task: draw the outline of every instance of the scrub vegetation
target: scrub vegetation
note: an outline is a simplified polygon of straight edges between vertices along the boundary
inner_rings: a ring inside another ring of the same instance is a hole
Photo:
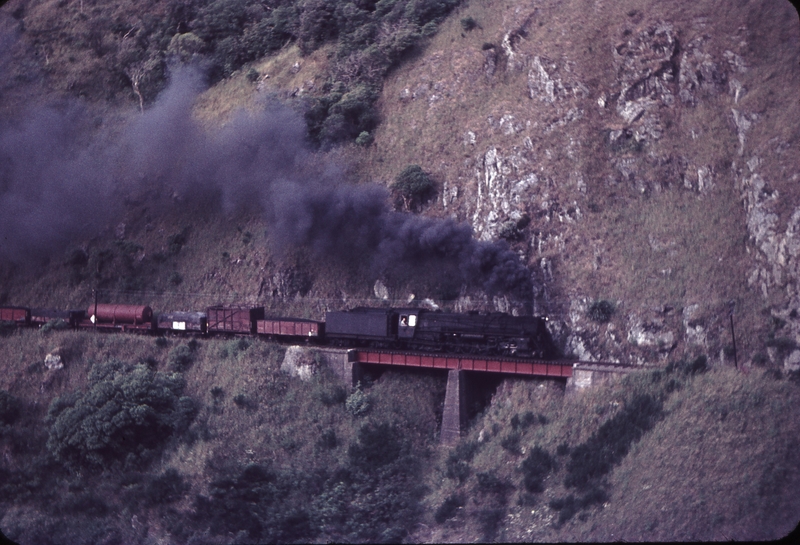
[[[259,340],[196,340],[52,330],[46,337],[27,329],[0,337],[6,368],[0,384],[0,445],[7,458],[2,470],[0,510],[3,531],[19,542],[140,542],[160,536],[174,543],[442,541],[554,541],[566,537],[612,539],[612,534],[648,539],[729,536],[777,537],[791,508],[798,448],[789,438],[797,436],[800,381],[789,375],[708,368],[705,358],[674,362],[662,370],[637,372],[610,384],[567,396],[562,382],[506,378],[471,423],[468,434],[452,447],[439,446],[438,437],[446,379],[434,373],[369,372],[358,386],[350,389],[323,367],[307,382],[280,371],[284,348]],[[49,371],[39,362],[56,345],[67,363],[64,369]],[[743,446],[758,443],[757,453]],[[675,502],[674,493],[690,500]]]

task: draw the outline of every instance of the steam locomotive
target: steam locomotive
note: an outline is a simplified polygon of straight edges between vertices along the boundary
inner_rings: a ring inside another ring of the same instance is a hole
[[[415,308],[374,308],[362,307],[341,311],[328,311],[323,322],[289,317],[266,317],[264,307],[209,307],[203,312],[199,311],[154,313],[149,306],[110,304],[94,304],[86,310],[31,309],[23,307],[0,307],[0,322],[22,327],[41,327],[50,322],[60,321],[61,325],[81,329],[114,330],[158,333],[259,335],[281,341],[348,347],[368,347],[433,352],[490,354],[551,359],[557,357],[557,351],[547,329],[545,318],[526,316],[519,317],[501,313],[452,313]]]

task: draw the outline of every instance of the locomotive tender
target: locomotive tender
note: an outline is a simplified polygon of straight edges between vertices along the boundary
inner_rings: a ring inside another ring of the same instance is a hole
[[[491,354],[549,359],[557,357],[557,352],[547,329],[545,317],[513,316],[503,313],[452,313],[415,308],[379,308],[359,307],[351,310],[327,312],[324,322],[288,317],[265,317],[264,307],[209,307],[204,311],[184,311],[155,314],[149,306],[133,305],[95,304],[86,310],[29,309],[22,307],[0,307],[0,321],[17,326],[42,326],[50,321],[61,320],[70,327],[159,333],[261,335],[278,340],[326,345],[381,348],[430,352]]]

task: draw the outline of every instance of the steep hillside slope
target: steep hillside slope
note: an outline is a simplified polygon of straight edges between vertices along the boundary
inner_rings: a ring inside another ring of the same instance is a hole
[[[798,17],[791,5],[781,2],[722,3],[576,2],[503,3],[473,2],[461,9],[459,18],[471,17],[479,24],[469,32],[453,17],[431,43],[425,56],[398,69],[387,81],[382,100],[384,119],[367,159],[367,171],[385,179],[412,159],[434,172],[440,184],[439,198],[430,212],[470,222],[480,238],[507,237],[545,281],[538,308],[562,319],[568,327],[570,348],[581,356],[656,361],[675,349],[707,352],[714,360],[731,363],[729,304],[734,303],[739,360],[763,359],[764,343],[774,336],[797,339],[796,231],[798,107],[793,91],[798,85]],[[587,306],[600,298],[612,301],[618,310],[609,324],[598,326],[585,319]],[[800,353],[790,353],[788,366],[794,366]]]

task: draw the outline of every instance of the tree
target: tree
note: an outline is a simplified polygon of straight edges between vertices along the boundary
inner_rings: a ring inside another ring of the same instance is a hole
[[[418,165],[408,165],[397,177],[392,188],[400,197],[405,208],[411,210],[422,204],[432,197],[435,192],[435,184],[428,174]]]
[[[89,378],[89,388],[83,392],[77,392],[55,399],[49,409],[47,420],[51,425],[47,446],[55,458],[69,465],[95,467],[122,459],[133,462],[144,462],[171,437],[185,430],[191,422],[196,412],[195,404],[190,397],[180,397],[185,385],[182,375],[156,372],[141,364],[133,366],[114,360],[94,367]]]

